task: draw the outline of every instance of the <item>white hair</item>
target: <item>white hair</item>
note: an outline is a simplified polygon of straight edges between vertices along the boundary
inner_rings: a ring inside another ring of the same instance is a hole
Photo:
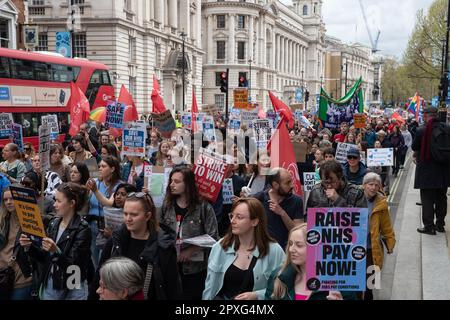
[[[372,172],[368,172],[364,177],[363,181],[363,185],[368,184],[366,183],[376,182],[380,184],[381,186],[382,182],[381,177],[376,173]]]
[[[132,296],[143,288],[144,279],[142,270],[136,262],[128,258],[122,257],[115,257],[117,258],[112,258],[105,262],[100,269],[100,276],[106,288],[114,293],[118,293],[125,289],[128,289],[128,296]]]

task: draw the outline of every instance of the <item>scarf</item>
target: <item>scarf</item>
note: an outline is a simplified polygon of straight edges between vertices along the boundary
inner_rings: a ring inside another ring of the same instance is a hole
[[[430,152],[431,139],[433,128],[433,124],[434,120],[435,119],[431,118],[426,122],[425,132],[422,138],[421,145],[421,158],[420,156],[421,161],[429,162],[431,158],[431,150]]]

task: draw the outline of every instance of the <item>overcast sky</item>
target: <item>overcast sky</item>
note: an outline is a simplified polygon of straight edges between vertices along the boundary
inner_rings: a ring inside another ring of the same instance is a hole
[[[417,11],[421,9],[427,9],[433,2],[433,0],[362,0],[365,7],[371,31],[375,38],[379,28],[381,34],[378,46],[382,54],[402,58],[403,53],[407,46],[408,40],[415,24]],[[347,43],[351,43],[355,41],[370,45],[370,41],[364,21],[360,5],[358,0],[324,0],[323,10],[324,20],[328,35],[336,37]],[[286,4],[292,4],[292,0],[279,0]]]

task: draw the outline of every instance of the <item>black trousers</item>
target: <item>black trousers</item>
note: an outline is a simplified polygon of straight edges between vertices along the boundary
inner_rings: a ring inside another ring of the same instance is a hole
[[[425,228],[430,229],[436,227],[444,227],[445,223],[445,219],[447,211],[447,188],[442,188],[440,189],[421,189],[420,193],[422,205],[422,220]],[[433,221],[436,216],[436,222]]]
[[[398,174],[400,168],[401,162],[401,152],[399,151],[394,151],[394,164],[392,174],[394,175]]]
[[[202,300],[202,295],[204,290],[206,277],[208,272],[205,270],[198,273],[190,274],[186,275],[181,273],[181,277],[183,290],[183,300],[198,300],[196,301]]]

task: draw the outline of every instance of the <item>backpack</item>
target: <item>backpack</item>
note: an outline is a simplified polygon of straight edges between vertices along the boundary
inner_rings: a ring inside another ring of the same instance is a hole
[[[450,163],[450,127],[443,123],[439,123],[439,125],[433,128],[430,146],[430,151],[432,159],[436,162],[440,164],[446,164]]]

